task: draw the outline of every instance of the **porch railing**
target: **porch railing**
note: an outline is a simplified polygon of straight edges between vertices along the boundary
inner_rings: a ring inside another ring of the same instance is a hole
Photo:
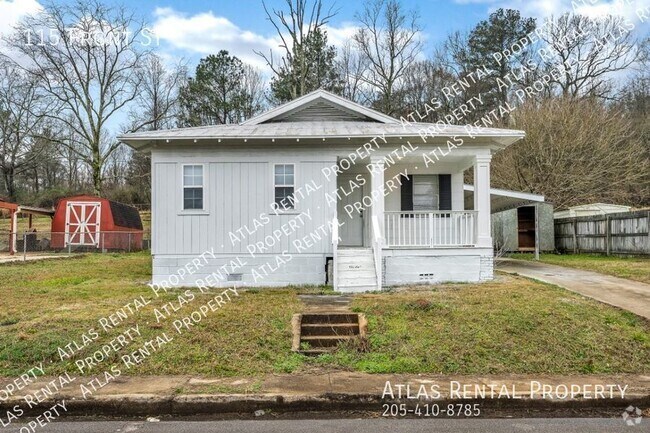
[[[385,238],[387,247],[433,248],[438,247],[470,247],[475,245],[476,235],[476,211],[385,211]]]

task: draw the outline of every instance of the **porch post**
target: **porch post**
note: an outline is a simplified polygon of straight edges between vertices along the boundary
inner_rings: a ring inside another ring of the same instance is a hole
[[[10,235],[9,254],[14,255],[17,251],[17,233],[18,229],[17,220],[18,208],[14,209],[15,210],[10,210],[10,228],[11,226]]]
[[[384,173],[385,167],[383,158],[371,158],[371,163],[369,168],[371,171],[371,185],[373,202],[372,200],[372,215],[377,217],[382,241],[385,239],[384,222]]]
[[[491,214],[490,191],[490,167],[491,155],[476,155],[474,167],[474,210],[477,211],[476,234],[476,245],[480,247],[492,247],[491,228],[491,223],[490,218]]]

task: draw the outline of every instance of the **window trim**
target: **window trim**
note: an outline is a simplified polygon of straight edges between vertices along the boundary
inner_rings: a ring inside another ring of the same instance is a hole
[[[276,204],[275,199],[275,195],[276,187],[293,187],[295,195],[297,180],[297,163],[293,162],[278,162],[272,164],[271,177],[272,175],[272,205],[274,212],[278,214],[297,214],[300,212],[297,210],[298,206],[296,202],[292,208],[283,208]],[[278,165],[293,165],[293,171],[294,181],[293,185],[276,185],[275,180],[275,170]]]
[[[205,163],[181,163],[181,169],[180,173],[181,177],[181,209],[180,213],[184,215],[195,214],[207,214],[206,198],[205,189],[207,172]],[[202,193],[202,209],[185,209],[185,198],[184,194],[186,188],[196,188],[200,187],[195,185],[191,185],[186,186],[184,180],[185,166],[198,166],[202,167],[201,186],[200,186]]]

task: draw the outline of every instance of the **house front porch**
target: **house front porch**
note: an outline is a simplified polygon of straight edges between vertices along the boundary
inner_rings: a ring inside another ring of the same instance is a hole
[[[420,157],[403,158],[397,162],[383,157],[371,158],[348,169],[337,176],[338,191],[348,191],[338,195],[336,219],[337,224],[332,237],[334,257],[334,290],[345,292],[380,290],[384,287],[406,284],[420,284],[444,282],[472,282],[490,280],[493,276],[493,253],[490,229],[490,193],[489,174],[490,154],[476,149],[468,150],[463,149],[435,164],[426,166]],[[475,193],[472,209],[466,209],[464,200],[463,172],[473,168]]]

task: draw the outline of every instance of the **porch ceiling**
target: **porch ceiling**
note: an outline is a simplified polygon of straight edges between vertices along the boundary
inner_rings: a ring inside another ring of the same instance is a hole
[[[491,208],[491,212],[495,213],[531,204],[544,202],[544,196],[536,194],[492,188],[490,190]],[[469,209],[473,208],[473,204],[474,186],[465,184],[464,187],[464,197],[465,209]]]

